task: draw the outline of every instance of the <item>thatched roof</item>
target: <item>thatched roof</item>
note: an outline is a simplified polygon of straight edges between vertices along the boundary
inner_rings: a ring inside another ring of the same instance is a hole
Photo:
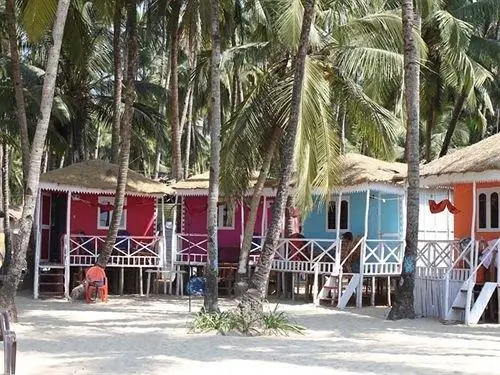
[[[340,184],[345,187],[368,183],[384,183],[393,184],[400,181],[406,174],[407,167],[406,164],[384,161],[359,154],[349,153],[342,158],[342,174]]]
[[[41,188],[53,190],[69,190],[81,192],[89,191],[92,192],[108,192],[112,193],[116,190],[118,166],[101,160],[90,160],[70,165],[67,167],[47,172],[40,176]],[[136,172],[129,169],[126,192],[131,195],[162,195],[172,193],[171,189],[166,185],[148,178]]]
[[[177,182],[171,186],[174,190],[178,191],[183,190],[208,190],[209,186],[209,172],[205,172],[200,174],[192,176],[185,180],[182,180]],[[275,188],[277,185],[277,181],[274,179],[268,179],[265,184],[265,187],[271,188]],[[254,172],[251,180],[250,181],[249,188],[253,187],[257,181],[258,176],[258,172]]]
[[[496,134],[470,146],[457,150],[443,157],[437,159],[423,166],[420,171],[420,176],[425,177],[467,173],[471,172],[500,171],[500,134]]]

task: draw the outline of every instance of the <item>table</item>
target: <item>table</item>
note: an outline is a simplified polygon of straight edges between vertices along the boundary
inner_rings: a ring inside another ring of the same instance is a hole
[[[146,297],[149,297],[150,288],[151,284],[151,274],[162,275],[166,277],[170,276],[169,287],[169,294],[172,294],[172,281],[174,274],[178,280],[176,284],[176,295],[183,295],[183,291],[184,287],[183,282],[184,282],[183,278],[183,274],[185,274],[185,271],[179,270],[167,270],[149,269],[145,271],[148,275],[147,282]],[[164,285],[164,294],[166,294],[166,282]]]

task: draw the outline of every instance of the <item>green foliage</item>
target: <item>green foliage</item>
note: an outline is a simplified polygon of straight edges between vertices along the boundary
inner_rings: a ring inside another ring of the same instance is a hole
[[[235,332],[247,336],[252,336],[262,334],[287,335],[291,333],[300,334],[304,334],[305,328],[292,321],[284,311],[278,311],[278,304],[274,309],[264,313],[246,314],[239,310],[218,312],[208,312],[202,309],[196,316],[190,327],[190,332],[207,332],[214,331],[222,335],[226,335],[231,332]]]
[[[303,334],[306,328],[292,321],[284,311],[278,311],[278,305],[276,305],[274,309],[266,313],[262,314],[262,319],[264,327],[267,333],[271,333],[277,335],[287,335],[290,333]]]

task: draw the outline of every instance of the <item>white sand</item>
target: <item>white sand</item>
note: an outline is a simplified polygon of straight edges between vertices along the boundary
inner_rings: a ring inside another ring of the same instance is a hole
[[[282,303],[281,307],[307,328],[306,334],[287,337],[251,337],[187,334],[186,324],[190,319],[187,309],[187,299],[157,297],[148,299],[141,297],[111,298],[108,304],[89,305],[59,301],[36,301],[21,296],[18,301],[21,323],[15,325],[18,341],[18,374],[215,374],[284,374],[288,375],[359,374],[500,374],[500,325],[481,325],[474,327],[444,325],[439,322],[425,319],[391,322],[383,319],[386,308],[369,308],[341,311],[324,308],[315,308],[310,304]],[[199,300],[192,305],[195,311],[201,306]],[[221,306],[229,306],[227,300]]]

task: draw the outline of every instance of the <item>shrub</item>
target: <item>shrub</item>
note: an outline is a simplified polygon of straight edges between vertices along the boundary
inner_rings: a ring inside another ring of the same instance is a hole
[[[278,310],[278,304],[274,309],[266,313],[248,314],[243,314],[240,310],[219,312],[208,312],[203,309],[196,315],[194,320],[191,325],[190,332],[204,332],[215,331],[225,336],[228,332],[237,332],[247,336],[262,334],[287,335],[291,333],[303,334],[305,328],[291,321],[285,312]]]

